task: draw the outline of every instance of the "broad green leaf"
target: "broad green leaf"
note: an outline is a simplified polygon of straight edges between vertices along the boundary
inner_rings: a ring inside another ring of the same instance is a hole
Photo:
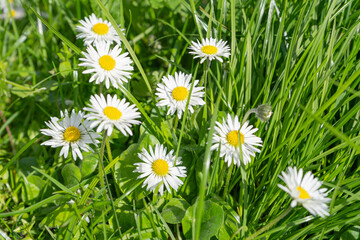
[[[161,213],[162,216],[167,223],[176,224],[181,223],[181,222],[185,215],[186,209],[190,206],[188,202],[182,199],[176,198],[172,198],[164,207]]]
[[[341,234],[340,240],[356,240],[360,239],[360,226],[355,226],[349,229],[345,232]]]
[[[70,187],[75,185],[79,183],[81,179],[81,174],[80,170],[75,164],[71,163],[68,163],[70,164],[65,165],[62,170],[61,173],[64,180],[65,185],[68,187]]]
[[[22,189],[22,193],[21,195],[24,202],[30,201],[36,199],[39,195],[40,191],[42,190],[45,185],[45,181],[43,180],[38,176],[34,175],[31,175],[25,178],[24,181],[24,185],[25,185]]]
[[[118,162],[116,163],[114,167],[115,171],[115,180],[117,184],[119,184],[120,189],[125,192],[126,191],[132,187],[134,183],[134,181],[139,181],[136,179],[139,174],[133,172],[135,169],[134,163],[142,161],[137,157],[138,149],[138,144],[133,144],[128,147],[119,157],[120,158]],[[140,199],[144,197],[141,189],[138,188],[134,190],[135,197],[140,198]]]
[[[210,200],[206,200],[208,201],[204,201],[204,207],[202,212],[202,216],[200,226],[200,239],[204,240],[209,239],[216,234],[219,230],[224,221],[224,212],[221,206],[215,203]],[[192,237],[192,228],[194,217],[194,212],[195,204],[187,209],[185,216],[182,221],[183,231],[186,238],[189,239]]]
[[[32,168],[32,166],[36,167],[37,168],[39,167],[38,162],[37,164],[36,158],[32,157],[25,157],[21,159],[20,158],[19,164],[19,168],[26,176],[30,174],[30,173],[34,171]]]
[[[83,158],[81,166],[81,175],[83,179],[93,173],[96,170],[97,166],[99,157],[98,154],[94,153],[90,153],[84,152],[83,154]]]
[[[3,183],[7,183],[8,181],[9,175],[8,171],[6,171],[0,174],[0,182]],[[4,168],[2,167],[4,166],[0,165],[0,171]]]
[[[240,218],[237,212],[235,212],[233,208],[228,204],[229,203],[224,201],[218,196],[214,195],[212,199],[215,202],[221,206],[224,210],[224,223],[221,227],[217,235],[218,238],[226,240],[227,239],[231,239],[231,238],[236,231],[241,227],[240,222]],[[234,237],[240,237],[240,235],[238,235]]]
[[[59,71],[62,76],[65,77],[69,74],[71,73],[72,69],[71,63],[68,61],[64,61],[66,62],[61,62],[59,66]]]
[[[104,233],[104,225],[102,224],[98,224],[94,229],[95,239],[100,240],[105,240]],[[119,236],[113,235],[114,234],[114,230],[110,228],[110,226],[106,224],[105,226],[106,236],[107,236],[106,240],[114,240],[119,239]],[[111,236],[113,237],[110,237]]]
[[[134,185],[135,181],[140,181],[136,178],[139,176],[139,173],[135,173],[133,172],[136,168],[134,164],[143,161],[138,158],[137,154],[145,147],[147,150],[149,145],[154,145],[158,143],[157,139],[153,136],[149,134],[143,134],[139,142],[140,143],[130,145],[128,149],[126,149],[119,157],[119,161],[115,165],[115,180],[117,184],[119,184],[120,188],[124,191],[128,190]],[[142,188],[138,188],[132,193],[138,200],[144,197]]]
[[[39,225],[40,229],[46,226],[52,228],[57,228],[64,227],[68,225],[72,218],[76,217],[76,214],[74,210],[67,205],[65,205],[58,208],[54,211],[49,212],[42,220]]]

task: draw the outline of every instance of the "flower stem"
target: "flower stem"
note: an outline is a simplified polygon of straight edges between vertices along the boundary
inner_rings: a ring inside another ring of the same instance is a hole
[[[264,232],[265,231],[269,230],[270,228],[283,218],[291,211],[292,207],[291,206],[287,209],[280,215],[266,225],[264,227],[257,231],[253,234],[247,238],[245,239],[248,240],[253,239],[257,236]]]
[[[112,207],[113,209],[116,222],[116,225],[120,235],[121,238],[122,236],[122,234],[118,218],[116,212],[116,210],[112,196],[111,191],[109,191],[109,197],[111,201]],[[111,162],[113,161],[110,145],[109,138],[107,138],[105,139],[106,143],[107,155],[110,163]],[[106,174],[104,175],[105,179],[107,188],[110,189],[110,188]],[[115,189],[118,196],[119,196],[120,192],[119,191],[118,186],[119,185],[115,184]],[[111,169],[113,170],[112,172],[114,180],[116,178],[114,168]]]
[[[251,109],[246,112],[243,118],[242,123],[242,124],[246,122],[247,119],[251,113],[255,113],[256,111],[256,107],[255,109]]]
[[[107,136],[105,130],[104,130],[102,143],[101,144],[100,152],[99,165],[99,177],[101,185],[101,190],[103,190],[105,189],[104,178],[104,172],[103,161],[105,146],[105,144]],[[105,213],[103,209],[102,210],[103,229],[104,240],[105,239],[107,239],[106,232],[106,224]],[[104,190],[103,194],[102,194],[105,200],[107,199],[106,193]]]
[[[103,161],[105,146],[106,141],[107,137],[105,130],[104,133],[102,141],[100,150],[99,167],[99,177],[102,190],[105,186],[104,181],[104,170]]]
[[[229,168],[226,179],[225,188],[223,193],[223,197],[222,197],[225,201],[225,198],[228,192],[230,179],[231,179],[232,172],[234,164],[233,162],[232,162]]]
[[[248,198],[247,185],[247,179],[245,165],[243,161],[243,159],[241,156],[240,164],[240,168],[242,180],[242,187],[244,192],[243,199],[243,212],[242,225],[241,236],[244,237],[247,230],[247,213],[248,209],[247,202]],[[241,148],[240,154],[242,157],[242,153],[241,144],[240,146],[240,150]]]

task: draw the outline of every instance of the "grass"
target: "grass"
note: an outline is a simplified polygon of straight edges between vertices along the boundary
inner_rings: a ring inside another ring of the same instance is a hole
[[[359,1],[268,1],[264,0],[252,1],[219,0],[215,1],[178,0],[116,1],[83,0],[71,1],[54,0],[37,2],[23,1],[24,17],[17,19],[7,17],[0,20],[0,106],[1,112],[0,139],[0,238],[21,239],[270,239],[358,239],[360,231],[360,177],[359,173],[360,131],[360,56],[359,17],[360,5]],[[132,79],[120,89],[102,89],[104,93],[115,94],[136,105],[141,113],[142,125],[132,127],[133,137],[125,137],[118,130],[93,153],[85,154],[82,161],[59,157],[60,150],[39,145],[47,139],[39,130],[46,127],[44,123],[61,110],[81,109],[88,104],[90,96],[100,92],[99,86],[88,82],[89,76],[83,74],[78,60],[85,49],[81,40],[77,40],[75,28],[79,21],[92,13],[107,19],[114,25],[121,24],[125,34],[115,27],[132,59],[134,68]],[[272,105],[273,114],[268,122],[262,122],[252,113],[247,120],[259,130],[255,134],[263,139],[263,147],[250,164],[229,168],[217,151],[210,151],[215,121],[221,121],[228,113],[239,116],[241,122],[247,111],[265,103]],[[188,174],[178,191],[167,192],[162,196],[146,191],[134,170],[138,151],[160,142],[181,157]],[[301,205],[289,210],[291,198],[276,185],[282,181],[277,176],[290,165],[312,172],[330,191],[330,216],[323,218],[313,216]],[[205,87],[205,106],[196,108],[194,113],[187,112],[181,119],[167,115],[167,109],[156,107],[156,85],[165,76],[180,71],[190,73]],[[201,64],[188,53],[189,44],[203,36],[226,40],[231,48],[231,56],[222,63],[215,61]]]

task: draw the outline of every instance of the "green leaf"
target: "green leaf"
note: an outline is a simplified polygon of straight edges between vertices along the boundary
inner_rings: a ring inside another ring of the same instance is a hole
[[[24,187],[21,195],[24,202],[30,201],[35,199],[39,196],[40,192],[43,188],[45,185],[45,181],[43,180],[38,176],[34,175],[31,175],[26,178],[25,186]]]
[[[0,176],[0,182],[5,184],[6,183],[8,182],[9,175],[8,171],[1,173]],[[0,165],[0,171],[4,168],[2,167],[4,166]]]
[[[355,226],[349,229],[345,232],[341,234],[340,240],[356,240],[360,239],[360,226]]]
[[[150,0],[150,3],[153,9],[157,9],[165,7],[163,6],[165,5],[163,0]]]
[[[115,164],[115,180],[118,185],[119,183],[119,186],[122,191],[126,191],[131,188],[135,179],[137,178],[138,174],[133,172],[135,169],[134,163],[142,161],[137,157],[138,149],[138,144],[133,144],[128,147],[119,157],[119,161]],[[142,193],[141,195],[142,190],[138,189],[137,189],[133,191],[137,197],[141,199],[143,197],[144,197]]]
[[[209,239],[217,233],[224,221],[224,213],[223,209],[219,205],[209,200],[206,201],[204,201],[204,204],[200,226],[200,239]],[[187,209],[185,216],[182,221],[183,231],[186,238],[190,239],[192,236],[192,228],[194,216],[194,212],[195,204]]]
[[[38,162],[37,164],[36,158],[32,157],[25,157],[21,159],[20,158],[19,164],[19,168],[22,172],[23,174],[27,176],[28,175],[32,172],[33,172],[32,166],[36,167],[37,168],[39,167]]]
[[[224,201],[218,196],[214,194],[212,198],[212,201],[216,202],[218,204],[223,208],[224,212],[224,224],[222,224],[217,236],[220,239],[231,239],[231,238],[236,231],[241,227],[240,222],[240,218],[237,212],[230,206],[228,202]],[[235,238],[241,237],[240,236],[240,235],[236,235]],[[230,199],[227,201],[232,202]]]
[[[74,210],[67,205],[65,205],[58,208],[54,211],[49,212],[41,222],[40,221],[39,227],[42,228],[45,226],[53,228],[57,228],[64,227],[70,222],[72,218],[76,217],[76,214]]]
[[[81,168],[81,174],[82,178],[84,178],[88,176],[94,172],[96,170],[98,162],[99,157],[98,154],[94,153],[90,153],[84,152],[83,154],[83,158]]]
[[[124,201],[121,201],[117,206],[116,214],[122,231],[125,232],[135,226],[136,226],[136,224],[134,216],[134,212],[131,205],[127,205]],[[116,229],[116,221],[114,215],[110,218],[110,221],[112,228]]]
[[[172,198],[164,207],[161,213],[162,216],[167,223],[176,224],[181,223],[181,222],[185,215],[186,209],[190,206],[188,202],[182,199],[176,198]]]
[[[72,69],[71,63],[68,61],[64,62],[61,62],[59,67],[59,71],[62,76],[65,77],[69,74],[71,73]]]
[[[134,185],[134,181],[139,175],[139,173],[135,173],[133,172],[136,168],[134,164],[135,163],[141,162],[137,155],[141,151],[143,147],[148,148],[149,145],[154,145],[158,143],[157,139],[153,136],[149,134],[143,134],[139,141],[139,143],[130,145],[119,157],[119,161],[115,165],[115,180],[122,190],[126,192]],[[144,197],[142,188],[136,188],[133,193],[139,200]]]
[[[68,46],[75,52],[78,54],[82,53],[81,52],[81,50],[69,40],[53,27],[43,18],[41,16],[38,12],[31,7],[29,7],[41,21],[41,22],[49,28],[49,30],[62,40],[64,44],[65,43]]]
[[[70,163],[66,165],[65,165],[61,172],[64,182],[67,187],[70,187],[75,185],[79,183],[81,179],[81,174],[80,170],[75,164],[71,163]]]

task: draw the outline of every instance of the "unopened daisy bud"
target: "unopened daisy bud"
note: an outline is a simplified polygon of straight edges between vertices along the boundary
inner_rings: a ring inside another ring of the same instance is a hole
[[[270,119],[273,112],[271,111],[272,109],[271,105],[263,104],[259,106],[258,107],[255,112],[256,116],[262,121],[268,121]]]

